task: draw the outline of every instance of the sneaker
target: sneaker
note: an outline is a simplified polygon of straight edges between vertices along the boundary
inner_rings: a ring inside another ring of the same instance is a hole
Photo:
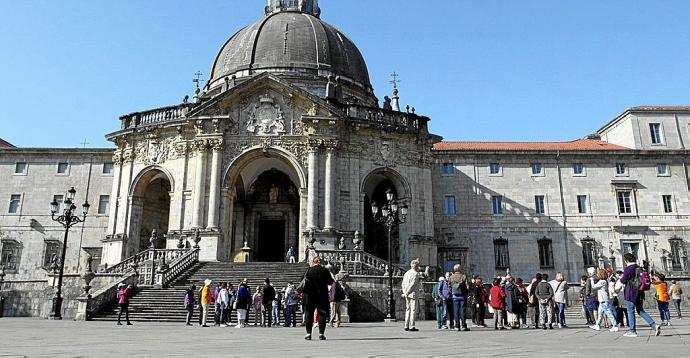
[[[420,331],[416,328],[414,327],[413,327],[409,329],[409,331],[414,332]]]
[[[404,331],[409,331],[410,329],[406,327],[405,326]]]
[[[448,326],[443,325],[442,327],[441,325],[441,329],[444,330],[448,330],[449,329]]]
[[[312,336],[311,338],[311,334],[307,334],[304,338],[306,340],[311,340]]]
[[[656,326],[653,328],[654,334],[655,336],[659,336],[661,332],[661,328],[660,326]]]
[[[470,329],[466,327],[461,330],[464,332],[470,331]]]
[[[595,325],[590,326],[588,327],[596,331],[600,331],[601,329],[601,327],[600,326],[595,324]]]
[[[229,327],[225,324],[221,324],[220,327]]]
[[[240,324],[239,324],[234,327],[236,328],[242,328],[244,327]]]
[[[635,332],[631,332],[630,331],[626,332],[623,336],[624,337],[630,337],[635,338],[633,337],[638,337],[638,334]]]
[[[616,326],[613,327],[608,330],[611,332],[618,332],[619,330],[620,329]]]
[[[320,335],[319,336],[319,340],[326,340],[326,337],[322,334]]]

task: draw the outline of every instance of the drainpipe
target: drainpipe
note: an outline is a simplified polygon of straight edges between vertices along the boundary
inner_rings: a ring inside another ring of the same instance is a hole
[[[566,263],[566,272],[567,280],[571,283],[571,269],[568,242],[567,215],[566,215],[564,198],[562,178],[562,172],[560,164],[560,151],[556,151],[556,163],[558,175],[559,192],[561,207],[561,211],[563,223],[563,236],[565,253]]]

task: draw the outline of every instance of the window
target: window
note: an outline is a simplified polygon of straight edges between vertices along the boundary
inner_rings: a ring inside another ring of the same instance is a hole
[[[539,195],[535,196],[535,212],[538,214],[543,214],[545,213],[544,196],[542,195]]]
[[[664,213],[673,213],[673,208],[672,195],[662,195],[662,200]]]
[[[15,165],[15,170],[14,174],[19,175],[26,175],[27,173],[28,166],[26,162],[17,162]]]
[[[113,163],[103,163],[102,174],[112,174],[113,172],[114,167]]]
[[[109,195],[100,195],[99,198],[98,211],[96,212],[100,215],[108,214],[109,208]]]
[[[455,168],[453,163],[444,163],[442,169],[442,174],[445,175],[453,175],[455,171]]]
[[[676,237],[672,237],[674,238],[669,239],[670,247],[670,254],[672,270],[675,271],[680,271],[683,269],[682,264],[683,254],[684,256],[683,239]]]
[[[531,171],[533,176],[540,175],[544,174],[543,173],[542,163],[534,163],[532,164],[531,165]]]
[[[624,190],[622,191],[618,191],[617,193],[617,197],[619,213],[622,214],[628,214],[632,213],[631,193],[632,192],[628,190]]]
[[[589,213],[588,212],[588,204],[587,195],[577,195],[578,213],[583,214]]]
[[[625,163],[616,163],[616,175],[621,176],[627,175],[627,167]]]
[[[447,215],[454,215],[456,214],[455,197],[456,196],[450,195],[446,195],[444,198],[444,214]]]
[[[1,244],[2,244],[2,248],[0,252],[0,265],[3,265],[7,271],[17,271],[19,265],[20,251],[20,244],[13,240],[3,240]]]
[[[12,194],[10,198],[9,208],[8,213],[13,214],[15,214],[19,212],[19,208],[21,201],[21,194]]]
[[[495,265],[495,268],[503,270],[509,268],[509,260],[508,241],[504,238],[500,237],[494,240]]]
[[[596,245],[594,239],[588,237],[581,240],[582,245],[582,249],[583,261],[585,267],[592,267],[596,266]]]
[[[458,248],[439,248],[438,255],[438,261],[441,266],[444,270],[444,272],[452,272],[455,264],[460,264],[462,268],[467,266],[467,258],[468,248],[464,247]]]
[[[489,166],[489,173],[492,175],[499,175],[501,171],[501,165],[498,163],[491,163]]]
[[[554,267],[553,261],[552,240],[545,237],[538,240],[539,259],[540,267],[541,269],[550,268]]]
[[[492,196],[492,206],[493,214],[495,215],[499,215],[503,214],[502,205],[502,196]]]
[[[573,164],[573,174],[577,176],[583,176],[584,174],[584,165],[581,163],[577,163]]]
[[[58,241],[45,241],[45,248],[43,260],[43,268],[48,269],[51,265],[53,261],[59,262],[61,253],[62,244]]]
[[[657,164],[657,172],[658,176],[669,176],[670,174],[669,166],[668,165],[664,163],[659,163],[661,164]]]
[[[650,123],[649,125],[650,129],[651,141],[652,144],[663,144],[663,140],[661,128],[661,124],[659,123]]]
[[[59,162],[57,165],[57,174],[65,175],[68,174],[69,168],[69,163],[65,162]]]

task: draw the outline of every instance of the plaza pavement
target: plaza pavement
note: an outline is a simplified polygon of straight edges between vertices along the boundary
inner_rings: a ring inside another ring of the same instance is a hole
[[[165,323],[136,323],[132,326],[118,326],[109,322],[52,321],[29,318],[0,318],[0,357],[228,357],[484,357],[499,356],[520,357],[584,357],[588,356],[667,357],[689,357],[690,321],[673,321],[673,327],[664,327],[660,337],[653,337],[648,327],[642,327],[639,338],[624,338],[621,333],[595,332],[578,323],[571,328],[549,331],[526,329],[507,331],[495,331],[491,329],[474,329],[470,332],[438,331],[432,321],[419,322],[420,332],[403,332],[401,323],[364,323],[346,324],[339,328],[327,328],[327,341],[304,341],[305,328],[260,328],[251,326],[246,329],[188,326]]]

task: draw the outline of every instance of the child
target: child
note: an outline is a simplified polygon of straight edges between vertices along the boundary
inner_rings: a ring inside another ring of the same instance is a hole
[[[502,317],[505,306],[505,300],[506,296],[504,291],[500,286],[501,282],[501,278],[494,278],[493,285],[490,291],[490,304],[494,311],[494,329],[497,330],[505,330]]]
[[[655,297],[658,303],[658,307],[662,322],[662,326],[666,326],[670,325],[670,315],[669,304],[670,298],[668,292],[669,292],[667,283],[665,281],[665,275],[658,273],[654,278],[652,284],[656,287],[656,292]]]

